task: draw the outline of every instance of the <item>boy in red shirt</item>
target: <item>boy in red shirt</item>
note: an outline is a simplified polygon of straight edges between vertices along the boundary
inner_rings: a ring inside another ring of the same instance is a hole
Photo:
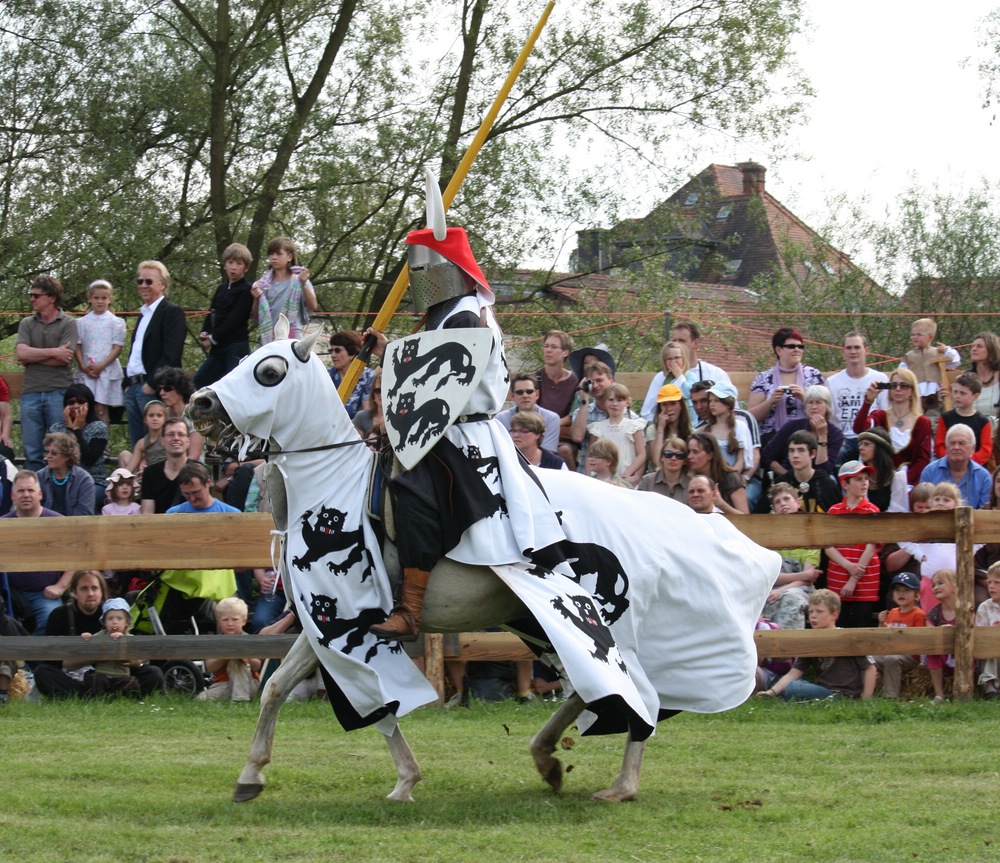
[[[918,605],[920,594],[920,579],[916,574],[904,571],[897,574],[891,582],[892,601],[898,606],[890,610],[884,610],[878,614],[879,626],[893,628],[922,627],[926,625],[924,612]],[[881,696],[896,699],[900,698],[901,678],[904,672],[916,667],[919,663],[919,656],[911,655],[885,655],[875,659],[883,675]]]
[[[880,577],[880,567],[877,544],[867,544],[825,548],[828,559],[827,576],[827,587],[839,595],[843,605],[838,623],[844,628],[871,627],[877,605]],[[874,469],[857,461],[847,461],[841,467],[837,475],[845,495],[843,501],[830,507],[828,514],[878,514],[878,508],[867,499],[870,476],[874,473]]]

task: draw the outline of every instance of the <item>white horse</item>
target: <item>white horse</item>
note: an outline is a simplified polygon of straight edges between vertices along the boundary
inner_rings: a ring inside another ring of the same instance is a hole
[[[539,476],[568,536],[578,549],[597,548],[601,558],[578,568],[578,582],[595,596],[652,722],[680,711],[717,712],[740,704],[752,692],[756,655],[751,632],[781,562],[777,555],[752,543],[720,516],[702,516],[661,496],[618,489],[575,474],[541,470]],[[287,532],[311,515],[317,488],[366,489],[374,456],[361,442],[321,361],[311,351],[313,338],[292,342],[279,322],[275,341],[255,352],[223,380],[192,395],[189,416],[206,432],[241,435],[243,453],[256,442],[268,442],[274,463],[269,469],[268,485],[276,527]],[[526,618],[526,607],[500,576],[504,568],[474,567],[445,558],[434,568],[425,599],[422,627],[425,632],[456,632],[483,629]],[[322,664],[330,670],[331,639],[303,632],[264,688],[258,724],[246,763],[238,779],[234,801],[251,800],[262,791],[279,709],[294,686]],[[378,682],[382,695],[355,726],[374,723],[385,734],[398,776],[389,800],[410,801],[421,771],[395,719],[427,700],[409,696],[411,681],[391,676],[414,666],[404,655]],[[564,775],[553,753],[566,728],[587,710],[583,699],[574,691],[532,740],[530,753],[542,778],[558,792]],[[593,797],[609,801],[632,800],[637,794],[645,741],[629,735],[619,777]],[[293,588],[300,563],[286,547],[279,562],[287,592],[295,598],[300,619],[307,617],[307,598]],[[380,550],[371,542],[368,549],[377,587],[385,572]],[[373,534],[363,506],[344,528]],[[583,730],[594,718],[589,710],[578,723]],[[390,594],[381,599],[384,611],[391,607]]]

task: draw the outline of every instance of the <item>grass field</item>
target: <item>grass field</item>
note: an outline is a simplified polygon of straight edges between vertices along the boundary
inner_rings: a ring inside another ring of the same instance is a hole
[[[256,705],[163,700],[152,703],[11,703],[1,711],[3,782],[0,786],[0,858],[7,861],[171,861],[429,861],[640,861],[991,861],[1000,859],[995,813],[1000,765],[992,751],[1000,704],[950,705],[867,703],[794,705],[758,701],[718,716],[681,715],[662,724],[648,748],[639,800],[621,806],[591,802],[590,793],[611,783],[621,762],[622,738],[580,738],[560,757],[571,769],[558,797],[538,779],[526,751],[531,737],[553,708],[549,704],[475,704],[468,710],[424,710],[403,720],[403,727],[425,775],[411,805],[385,801],[395,776],[382,738],[376,731],[342,733],[324,704],[291,704],[284,709],[263,796],[240,806],[229,799],[255,725]]]

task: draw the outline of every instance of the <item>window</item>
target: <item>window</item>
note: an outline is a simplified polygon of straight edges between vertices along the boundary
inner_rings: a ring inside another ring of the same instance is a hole
[[[686,208],[692,208],[697,202],[699,198],[699,193],[693,192],[688,194],[688,195],[684,202],[683,206]]]
[[[719,221],[726,220],[732,211],[732,204],[724,204],[719,210],[716,216],[716,220]]]

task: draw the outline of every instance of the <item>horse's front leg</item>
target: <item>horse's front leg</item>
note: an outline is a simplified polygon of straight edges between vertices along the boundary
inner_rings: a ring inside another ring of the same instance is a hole
[[[561,762],[552,755],[565,730],[579,715],[585,706],[581,697],[574,691],[552,715],[532,740],[530,750],[536,766],[543,779],[556,791],[560,791],[563,774]]]
[[[318,661],[306,635],[301,633],[277,670],[268,680],[261,696],[261,707],[257,725],[246,763],[238,779],[233,797],[234,802],[243,802],[253,799],[260,794],[264,785],[262,770],[270,761],[275,728],[280,708],[294,687],[317,669]]]
[[[397,780],[394,790],[388,795],[387,799],[403,802],[413,802],[412,789],[422,778],[418,764],[397,722],[392,735],[386,735],[387,744],[397,770]]]
[[[611,787],[594,793],[591,799],[609,802],[623,802],[635,799],[638,791],[646,741],[634,741],[629,733],[626,745],[621,772]]]

